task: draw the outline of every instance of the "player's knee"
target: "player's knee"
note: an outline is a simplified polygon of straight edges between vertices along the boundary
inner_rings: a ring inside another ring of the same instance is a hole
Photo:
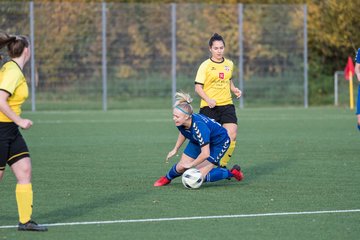
[[[15,163],[11,166],[14,173],[17,179],[17,182],[20,184],[26,184],[31,182],[31,178],[32,172],[31,162],[30,158],[26,157],[27,158],[24,158]]]
[[[235,126],[234,128],[228,129],[228,134],[230,138],[231,141],[236,141],[237,133],[237,129]]]
[[[181,174],[184,172],[185,172],[186,168],[183,166],[183,162],[180,162],[180,163],[176,165],[176,172],[177,172]]]
[[[229,132],[229,136],[231,141],[236,141],[237,134],[236,130],[235,132]]]

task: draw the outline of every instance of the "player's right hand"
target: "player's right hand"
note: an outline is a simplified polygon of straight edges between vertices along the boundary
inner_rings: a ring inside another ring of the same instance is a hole
[[[209,107],[212,108],[214,108],[216,105],[216,101],[213,99],[209,99],[207,102]]]
[[[176,155],[177,151],[178,150],[174,149],[172,150],[168,153],[165,161],[167,162],[165,163],[168,163],[170,158]]]

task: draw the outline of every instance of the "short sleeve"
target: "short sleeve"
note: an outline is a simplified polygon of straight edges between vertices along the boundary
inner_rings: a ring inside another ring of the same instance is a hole
[[[205,82],[206,78],[206,61],[202,63],[199,68],[197,72],[196,78],[195,79],[195,83],[202,84],[202,86]]]
[[[0,89],[5,91],[12,95],[14,92],[21,78],[20,74],[19,76],[19,71],[18,71],[15,69],[6,69],[3,74],[2,80],[0,83]]]
[[[234,65],[232,61],[230,59],[229,61],[230,65],[230,69],[231,73],[230,71],[231,76],[233,76]],[[231,78],[232,80],[232,77]]]
[[[359,48],[356,55],[355,60],[356,63],[360,64],[360,48]]]

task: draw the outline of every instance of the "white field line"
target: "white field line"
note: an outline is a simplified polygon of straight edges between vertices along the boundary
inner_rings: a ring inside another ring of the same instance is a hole
[[[75,124],[94,123],[110,123],[137,122],[144,122],[148,123],[155,122],[170,122],[173,120],[170,118],[166,118],[162,119],[132,119],[124,120],[126,119],[114,120],[105,120],[107,119],[101,120],[76,120],[36,120],[35,123],[38,124]]]
[[[181,217],[171,218],[165,218],[143,219],[122,220],[102,221],[80,222],[61,223],[43,224],[42,225],[51,227],[56,226],[63,226],[84,225],[97,225],[104,224],[127,223],[137,223],[150,222],[173,221],[199,220],[208,219],[214,219],[237,218],[250,218],[259,217],[278,216],[301,215],[312,215],[327,214],[346,213],[350,213],[359,212],[360,214],[360,209],[351,209],[349,210],[338,210],[316,211],[294,212],[267,213],[253,214],[226,215],[208,216]],[[16,228],[18,225],[14,225],[10,226],[0,226],[0,229],[11,228]]]

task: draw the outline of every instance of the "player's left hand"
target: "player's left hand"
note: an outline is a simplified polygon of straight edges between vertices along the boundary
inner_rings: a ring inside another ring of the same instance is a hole
[[[242,94],[242,91],[238,88],[234,88],[233,91],[234,95],[235,93],[236,98],[240,98]]]
[[[33,122],[31,120],[27,119],[22,119],[21,117],[20,121],[19,121],[16,123],[20,128],[25,129],[29,129],[33,124]]]

